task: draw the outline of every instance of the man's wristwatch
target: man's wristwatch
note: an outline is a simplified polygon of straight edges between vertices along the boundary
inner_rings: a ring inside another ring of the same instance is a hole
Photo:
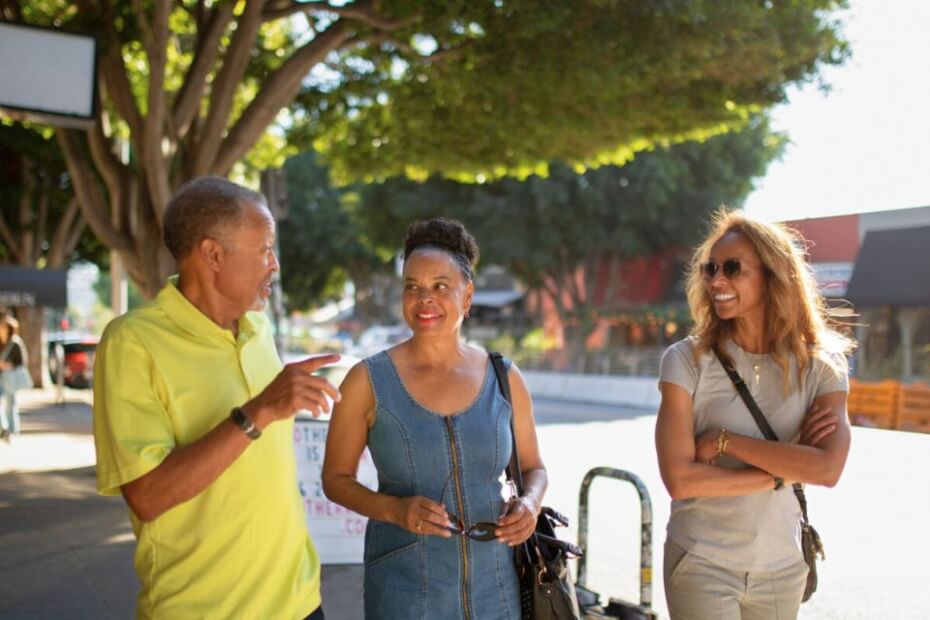
[[[257,439],[261,436],[261,431],[242,409],[239,407],[234,407],[231,412],[231,418],[242,431],[246,433],[253,441]]]

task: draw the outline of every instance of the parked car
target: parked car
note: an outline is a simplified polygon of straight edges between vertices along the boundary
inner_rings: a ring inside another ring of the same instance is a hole
[[[60,343],[63,347],[64,361],[64,385],[73,388],[88,388],[92,387],[95,352],[99,339],[94,335],[67,332],[50,334],[48,338],[49,352],[49,358],[48,367],[53,383],[57,381],[58,371],[58,358],[56,354],[56,348]]]

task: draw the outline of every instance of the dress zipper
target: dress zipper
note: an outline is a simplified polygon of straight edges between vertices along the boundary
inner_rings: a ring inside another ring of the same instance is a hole
[[[463,505],[461,484],[458,465],[458,457],[454,437],[454,433],[452,421],[450,417],[444,417],[449,437],[452,461],[452,472],[458,508],[459,517],[464,520],[464,505]],[[466,620],[470,619],[467,588],[469,567],[468,563],[467,540],[465,536],[460,536],[459,540],[462,552],[463,564],[462,593],[462,598],[464,614]]]

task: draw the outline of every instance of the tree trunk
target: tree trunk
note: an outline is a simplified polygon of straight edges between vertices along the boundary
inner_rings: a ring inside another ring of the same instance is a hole
[[[36,387],[48,387],[50,382],[47,370],[48,364],[47,346],[43,343],[43,338],[46,314],[45,307],[22,307],[17,309],[17,318],[20,324],[21,336],[25,342],[28,355],[28,369]]]
[[[324,3],[286,3],[285,8],[266,6],[267,2],[215,2],[197,22],[198,49],[186,74],[178,91],[167,88],[168,49],[179,44],[169,24],[173,3],[163,0],[146,4],[149,9],[135,11],[147,64],[146,88],[144,107],[133,95],[133,69],[126,66],[117,8],[112,2],[76,2],[78,14],[99,28],[98,36],[103,43],[98,69],[101,100],[96,123],[85,132],[63,128],[56,131],[83,215],[96,236],[121,258],[129,275],[146,298],[153,297],[176,268],[162,242],[161,221],[172,192],[189,179],[206,174],[228,175],[234,164],[242,159],[275,119],[279,111],[295,99],[307,74],[331,52],[362,41],[344,19],[336,19],[297,49],[275,69],[263,77],[256,94],[241,113],[236,111],[236,95],[247,75],[262,24],[301,11],[332,9]],[[118,156],[126,145],[112,129],[119,118],[128,125],[132,158]],[[358,8],[350,24],[378,18],[373,9]],[[401,26],[387,22],[378,27],[388,29]],[[242,3],[241,13],[233,8]]]
[[[586,372],[590,370],[587,366],[587,340],[595,330],[597,326],[590,309],[582,307],[574,309],[573,313],[577,320],[568,331],[565,347],[568,352],[571,366],[578,372]],[[562,317],[563,322],[569,317]]]

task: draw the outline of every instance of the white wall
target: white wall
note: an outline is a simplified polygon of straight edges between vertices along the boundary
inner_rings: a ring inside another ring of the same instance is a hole
[[[533,396],[539,398],[601,404],[629,406],[657,410],[660,398],[657,377],[631,377],[600,375],[587,375],[537,371],[522,371]]]

